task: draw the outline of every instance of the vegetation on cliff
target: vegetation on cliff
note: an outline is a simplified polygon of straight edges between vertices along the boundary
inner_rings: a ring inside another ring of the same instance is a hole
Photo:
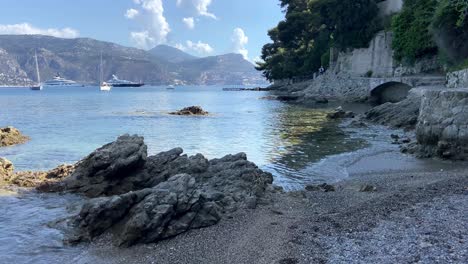
[[[464,0],[405,0],[402,11],[393,18],[392,27],[394,34],[393,48],[397,59],[401,61],[413,62],[419,58],[430,55],[435,55],[439,54],[441,58],[444,58],[444,62],[450,64],[457,64],[468,58],[468,48],[465,44],[468,39],[468,19],[466,18],[468,13],[468,1]]]
[[[258,63],[257,69],[263,72],[266,78],[270,80],[312,75],[322,65],[326,65],[329,60],[329,51],[331,47],[343,50],[350,48],[357,48],[366,47],[376,32],[382,27],[378,15],[378,8],[375,0],[280,0],[280,4],[285,13],[285,19],[267,33],[273,42],[265,45],[262,50],[262,56],[263,62]]]

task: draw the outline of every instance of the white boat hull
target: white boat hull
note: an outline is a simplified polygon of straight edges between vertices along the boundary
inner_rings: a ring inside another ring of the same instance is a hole
[[[100,91],[111,91],[111,86],[100,86]]]

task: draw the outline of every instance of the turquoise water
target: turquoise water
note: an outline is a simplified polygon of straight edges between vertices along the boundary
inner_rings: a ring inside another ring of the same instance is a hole
[[[41,170],[50,169],[64,163],[74,163],[95,149],[125,133],[144,135],[150,155],[176,147],[182,147],[188,155],[200,153],[209,158],[215,158],[234,153],[245,152],[251,161],[274,174],[276,183],[282,185],[309,182],[314,182],[314,177],[300,172],[302,168],[327,156],[353,150],[361,146],[361,141],[351,138],[338,127],[336,123],[327,121],[325,117],[326,110],[289,105],[276,101],[261,99],[268,94],[264,92],[223,92],[221,87],[178,87],[174,90],[168,90],[164,87],[116,88],[109,93],[99,91],[97,87],[83,88],[47,88],[40,92],[17,88],[0,89],[0,127],[12,125],[18,128],[32,139],[23,145],[0,149],[0,156],[10,159],[18,170]],[[191,105],[199,105],[212,114],[206,117],[194,117],[172,116],[166,113]]]

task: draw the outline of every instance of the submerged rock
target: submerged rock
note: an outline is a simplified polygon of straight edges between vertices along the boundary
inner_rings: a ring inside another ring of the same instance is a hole
[[[73,221],[76,232],[69,239],[74,242],[92,239],[106,232],[111,232],[117,239],[117,245],[128,246],[138,243],[154,242],[174,236],[191,229],[205,227],[216,224],[222,216],[241,208],[255,208],[258,200],[262,198],[271,187],[273,179],[271,174],[262,171],[253,163],[248,161],[245,154],[229,155],[219,159],[208,160],[201,153],[194,156],[182,155],[183,150],[178,148],[149,157],[142,137],[125,135],[113,142],[98,149],[76,164],[76,168],[70,176],[43,189],[76,192],[94,198],[87,201]]]
[[[4,128],[0,128],[0,147],[12,146],[13,145],[22,144],[28,141],[29,139],[28,137],[23,135],[19,130],[13,127],[8,127]]]
[[[187,107],[175,112],[172,112],[169,114],[174,115],[189,115],[187,116],[195,115],[199,115],[203,116],[204,115],[208,115],[209,113],[204,110],[199,106],[189,106],[191,107]]]
[[[355,114],[353,112],[349,111],[344,111],[340,106],[333,111],[327,114],[327,118],[330,119],[335,119],[350,118],[354,118],[355,116]]]

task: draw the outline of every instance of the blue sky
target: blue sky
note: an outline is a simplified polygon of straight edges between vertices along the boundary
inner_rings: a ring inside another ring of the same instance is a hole
[[[119,44],[147,49],[158,44],[166,44],[179,47],[189,53],[199,56],[215,55],[230,52],[242,53],[248,59],[253,60],[259,56],[262,45],[269,41],[267,30],[275,26],[283,17],[278,0],[1,0],[3,4],[0,10],[0,34],[44,34],[62,37],[88,37],[100,40],[115,42]]]

